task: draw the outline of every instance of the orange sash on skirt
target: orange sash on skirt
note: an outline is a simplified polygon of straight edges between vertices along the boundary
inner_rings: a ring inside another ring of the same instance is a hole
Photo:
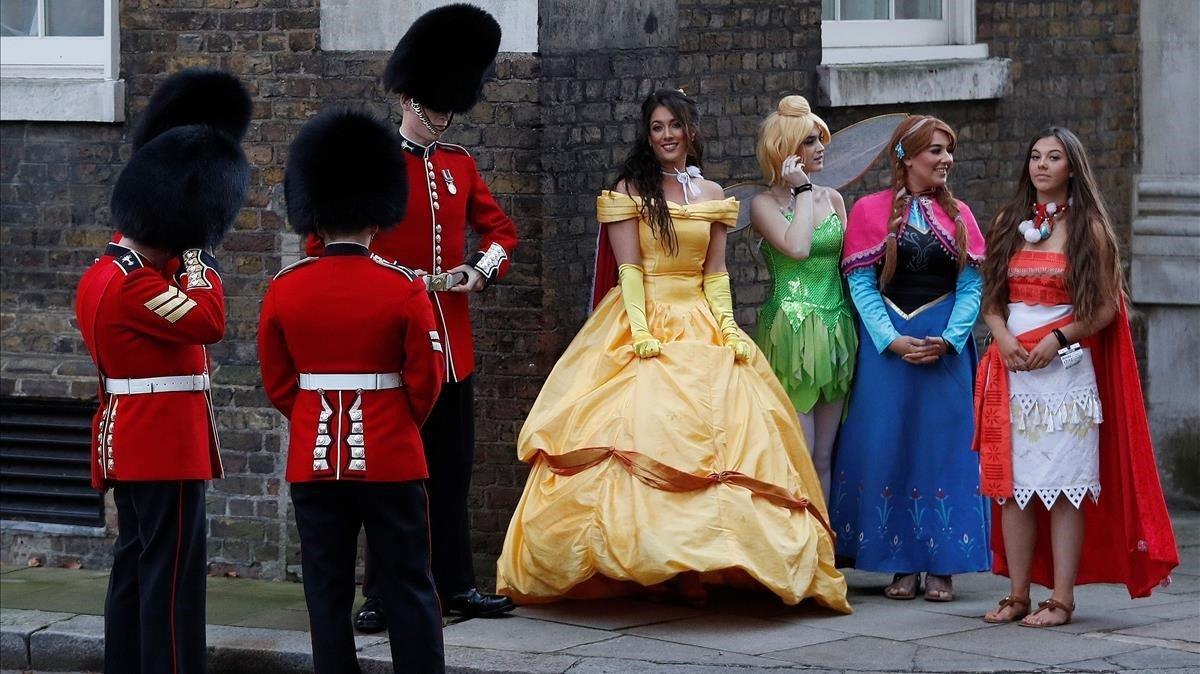
[[[977,372],[975,392],[975,431],[971,448],[980,454],[981,494],[991,498],[1010,498],[1013,492],[1011,418],[1010,396],[1008,370],[994,340],[982,357]],[[1024,348],[1031,351],[1047,334],[1072,322],[1073,314],[1018,335],[1017,339]]]

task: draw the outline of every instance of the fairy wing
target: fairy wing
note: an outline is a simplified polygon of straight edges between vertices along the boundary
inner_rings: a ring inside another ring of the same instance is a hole
[[[903,113],[892,113],[869,118],[850,125],[833,134],[826,155],[823,169],[812,176],[813,183],[841,190],[860,179],[878,160],[892,134],[907,115]],[[725,189],[725,195],[738,198],[740,208],[737,223],[729,232],[734,234],[750,225],[750,200],[768,187],[759,182],[742,182]]]
[[[823,169],[812,176],[814,183],[840,190],[859,179],[877,162],[893,132],[908,115],[901,113],[893,113],[865,119],[842,129],[833,135],[829,144]]]

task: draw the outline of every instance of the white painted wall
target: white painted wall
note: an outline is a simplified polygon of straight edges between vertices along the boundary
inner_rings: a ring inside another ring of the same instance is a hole
[[[425,12],[443,5],[453,4],[453,0],[321,0],[321,48],[325,51],[391,51],[415,19]],[[538,0],[471,0],[473,4],[491,13],[500,25],[502,32],[500,52],[532,53],[538,50]]]

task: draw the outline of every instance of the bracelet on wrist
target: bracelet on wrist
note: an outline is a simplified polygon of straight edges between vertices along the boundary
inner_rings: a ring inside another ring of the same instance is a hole
[[[791,193],[793,197],[797,197],[800,194],[804,192],[810,192],[813,188],[813,184],[810,182],[797,186],[791,187]]]
[[[1070,342],[1066,338],[1064,334],[1061,330],[1056,328],[1052,330],[1052,334],[1056,337],[1060,347],[1063,348],[1069,346]]]

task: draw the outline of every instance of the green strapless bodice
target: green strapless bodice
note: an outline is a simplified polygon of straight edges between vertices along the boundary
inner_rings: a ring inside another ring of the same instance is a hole
[[[849,316],[849,307],[844,293],[840,267],[844,226],[836,213],[830,213],[814,230],[809,257],[803,260],[797,260],[782,253],[764,239],[759,246],[773,281],[772,292],[761,307],[760,320],[768,322],[764,327],[768,329],[781,309],[794,331],[798,331],[805,318],[811,314],[816,314],[827,328],[833,330],[840,318]]]

